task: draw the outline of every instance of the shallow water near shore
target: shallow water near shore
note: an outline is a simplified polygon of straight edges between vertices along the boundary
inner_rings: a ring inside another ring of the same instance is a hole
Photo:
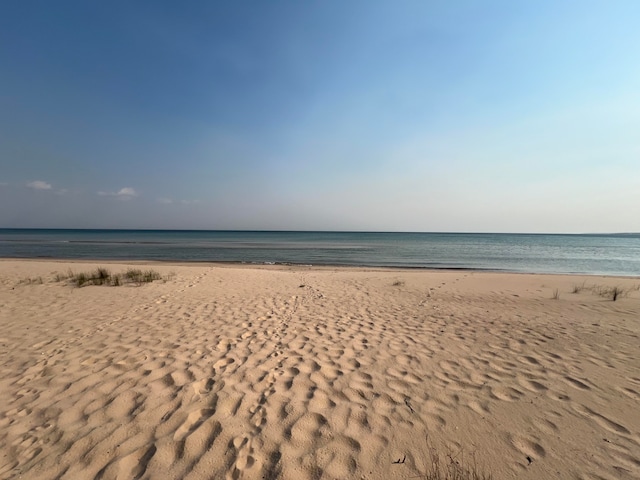
[[[597,275],[640,276],[640,234],[599,235],[436,233],[313,232],[115,230],[0,229],[0,257],[126,260],[153,260],[206,262],[283,263],[302,264],[493,270],[536,273],[571,273]]]

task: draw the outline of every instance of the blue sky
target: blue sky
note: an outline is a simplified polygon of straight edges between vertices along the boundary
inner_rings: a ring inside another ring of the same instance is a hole
[[[640,1],[507,1],[293,2],[29,1],[0,3],[0,227],[259,229],[526,232],[640,232]]]

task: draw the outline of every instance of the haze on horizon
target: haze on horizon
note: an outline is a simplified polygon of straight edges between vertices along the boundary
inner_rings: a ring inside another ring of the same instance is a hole
[[[89,2],[61,1],[2,2],[0,11],[0,227],[75,228],[432,231],[465,232],[640,232],[640,28],[640,1],[513,1],[193,2],[138,1]]]

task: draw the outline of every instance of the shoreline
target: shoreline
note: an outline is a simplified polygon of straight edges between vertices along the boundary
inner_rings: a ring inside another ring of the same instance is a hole
[[[616,275],[604,273],[560,272],[539,272],[481,268],[453,267],[392,266],[376,265],[330,264],[312,264],[288,262],[256,262],[234,261],[177,260],[139,259],[114,259],[47,257],[0,257],[0,262],[22,261],[29,262],[37,262],[103,264],[159,265],[192,266],[208,266],[234,268],[264,268],[301,269],[305,268],[321,270],[332,269],[379,271],[436,272],[458,272],[481,273],[492,273],[510,275],[544,275],[577,277],[581,276],[588,277],[616,278],[623,279],[640,279],[640,275]]]
[[[640,280],[631,278],[459,271],[210,264],[0,259],[0,479],[109,478],[261,478],[304,479],[364,478],[375,480],[426,477],[435,451],[443,461],[462,453],[495,479],[640,478],[640,418],[635,414],[640,397],[640,359],[637,354],[640,325]],[[58,271],[91,271],[100,265],[116,272],[148,265],[163,279],[138,285],[76,287],[54,279]],[[619,286],[629,293],[612,302],[607,289]],[[22,282],[40,276],[42,282]]]

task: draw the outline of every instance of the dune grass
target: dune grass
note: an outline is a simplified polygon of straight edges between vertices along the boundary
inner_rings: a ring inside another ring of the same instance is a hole
[[[584,282],[581,284],[575,284],[572,286],[571,293],[576,294],[580,293],[585,290],[589,291],[593,294],[609,299],[612,301],[616,301],[621,298],[629,296],[630,293],[640,290],[640,284],[637,284],[630,287],[624,288],[617,286],[588,285]]]
[[[156,271],[150,269],[146,270],[131,268],[127,269],[124,273],[112,273],[107,269],[103,267],[99,267],[92,271],[75,273],[69,269],[66,275],[62,274],[58,274],[53,278],[57,282],[68,281],[72,286],[81,287],[92,285],[119,286],[130,284],[139,286],[145,283],[149,283],[159,280],[166,280],[170,277],[163,278],[161,274]]]
[[[603,297],[608,298],[613,301],[616,301],[617,299],[628,295],[629,291],[625,290],[618,286],[612,287],[597,287],[594,292]]]
[[[623,288],[619,286],[608,286],[594,285],[591,289],[593,293],[602,297],[607,298],[612,301],[616,301],[621,298],[629,296],[631,292],[639,290],[640,286],[636,285],[628,288]]]
[[[155,270],[149,269],[130,268],[123,272],[119,273],[113,273],[104,267],[98,267],[92,271],[76,272],[70,269],[66,273],[58,272],[53,272],[51,277],[47,278],[46,282],[42,276],[25,278],[19,281],[17,285],[42,285],[46,283],[64,283],[77,287],[81,287],[93,285],[112,286],[118,286],[131,285],[140,286],[146,283],[151,283],[155,281],[161,281],[166,282],[175,278],[176,274],[172,272],[164,276]]]
[[[579,293],[586,288],[585,283],[586,282],[582,282],[582,284],[575,284],[573,285],[571,293],[575,294]]]
[[[41,276],[37,276],[39,277],[30,277],[20,280],[19,284],[24,285],[42,285],[44,282]]]

